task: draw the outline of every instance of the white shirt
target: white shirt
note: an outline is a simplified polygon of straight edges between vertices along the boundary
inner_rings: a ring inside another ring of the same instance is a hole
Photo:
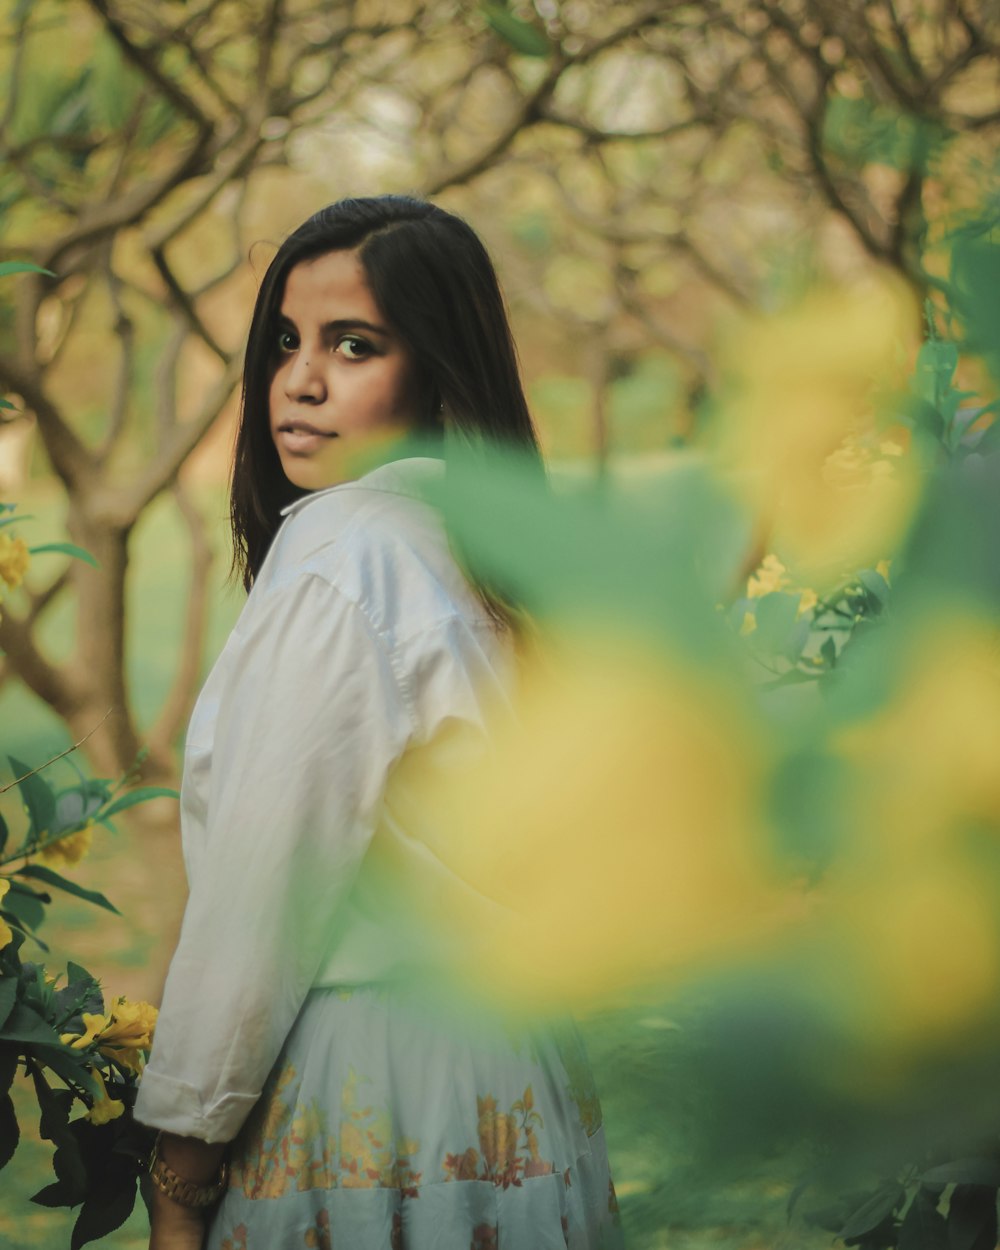
[[[437,512],[417,497],[422,483],[443,469],[434,460],[410,459],[384,465],[359,480],[312,494],[289,507],[233,632],[198,697],[186,740],[181,800],[182,839],[190,893],[177,949],[170,966],[152,1053],[138,1092],[136,1118],[161,1129],[210,1141],[230,1141],[248,1115],[308,993],[313,986],[365,983],[400,974],[413,954],[366,899],[359,871],[377,829],[421,873],[451,874],[437,847],[400,825],[384,802],[389,773],[405,751],[441,740],[445,768],[456,723],[482,739],[488,710],[507,697],[514,667],[509,635],[495,624],[459,569]]]

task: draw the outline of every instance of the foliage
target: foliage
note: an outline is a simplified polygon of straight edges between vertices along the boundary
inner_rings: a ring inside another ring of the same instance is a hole
[[[0,819],[0,1168],[11,1161],[21,1136],[10,1091],[19,1069],[30,1079],[40,1111],[40,1135],[53,1144],[55,1179],[32,1199],[45,1207],[80,1207],[72,1238],[73,1250],[117,1228],[133,1210],[138,1176],[149,1150],[148,1135],[131,1117],[138,1079],[152,1040],[156,1009],[121,997],[106,1003],[99,983],[86,969],[70,960],[65,973],[51,974],[41,963],[23,958],[26,948],[48,949],[38,933],[56,890],[113,912],[117,910],[102,893],[83,887],[56,869],[76,863],[87,851],[95,824],[114,829],[112,818],[151,798],[176,794],[160,787],[127,788],[133,777],[127,774],[116,784],[79,773],[71,784],[57,788],[43,774],[56,760],[35,769],[11,756],[12,780],[0,789],[0,794],[17,789],[25,819],[24,830],[13,836],[5,818]],[[21,538],[9,538],[9,529],[18,519],[9,505],[0,521],[8,545],[0,550],[0,577],[11,589],[19,583],[32,555],[55,550],[89,562],[88,554],[65,542],[28,547]]]

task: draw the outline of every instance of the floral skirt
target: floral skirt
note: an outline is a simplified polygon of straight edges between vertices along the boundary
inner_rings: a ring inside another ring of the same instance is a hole
[[[598,1102],[582,1046],[573,1026],[528,1030],[480,1013],[473,1023],[452,1008],[422,1005],[387,987],[362,987],[311,992],[251,1117],[232,1146],[230,1185],[210,1224],[205,1250],[617,1250],[621,1242]]]

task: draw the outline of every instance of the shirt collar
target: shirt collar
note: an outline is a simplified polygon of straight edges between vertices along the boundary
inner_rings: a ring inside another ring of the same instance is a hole
[[[356,489],[373,490],[421,499],[428,486],[439,480],[444,470],[444,461],[431,457],[406,457],[383,464],[357,479],[311,492],[280,510],[283,517],[293,514],[312,501],[335,492]]]

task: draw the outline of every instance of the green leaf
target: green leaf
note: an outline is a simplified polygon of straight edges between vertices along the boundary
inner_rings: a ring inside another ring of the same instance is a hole
[[[114,1187],[109,1183],[85,1201],[73,1229],[71,1240],[71,1250],[78,1250],[88,1243],[106,1236],[121,1226],[128,1218],[134,1208],[137,1188],[137,1177],[124,1172],[117,1177],[118,1185]]]
[[[99,1093],[96,1082],[89,1069],[87,1059],[79,1052],[71,1050],[60,1043],[58,1046],[40,1046],[33,1049],[37,1060],[68,1084],[75,1084],[95,1096]]]
[[[793,643],[798,642],[796,657],[800,654],[806,638],[798,627],[800,622],[798,617],[799,595],[779,591],[767,594],[757,599],[756,612],[757,629],[749,636],[751,647],[770,655],[784,654],[795,649]],[[806,634],[809,623],[805,620]]]
[[[2,815],[0,815],[0,854],[4,850],[9,836],[9,829]]]
[[[971,1184],[956,1186],[950,1199],[947,1226],[949,1250],[996,1250],[998,1229],[997,1206],[997,1188],[993,1186]]]
[[[37,772],[32,772],[29,766],[12,756],[7,756],[15,777],[19,778],[17,785],[28,813],[31,824],[28,841],[32,843],[49,828],[55,814],[55,797],[52,789]]]
[[[96,558],[83,548],[68,542],[54,542],[30,547],[29,552],[34,555],[54,552],[69,555],[82,561],[95,568],[100,568],[99,563]]]
[[[18,890],[12,881],[12,888],[4,900],[3,909],[4,913],[11,913],[21,925],[32,933],[44,922],[45,914],[43,903],[34,892]]]
[[[820,655],[828,668],[832,669],[836,667],[838,656],[836,643],[832,636],[825,640],[820,649]]]
[[[0,262],[0,277],[27,272],[38,273],[54,277],[57,275],[49,270],[29,262],[9,261],[7,262]]]
[[[0,1040],[63,1048],[59,1036],[51,1025],[30,1008],[22,1004],[16,1004],[0,1032]]]
[[[16,875],[42,881],[46,884],[101,907],[116,914],[121,914],[115,906],[101,893],[87,889],[63,877],[58,873],[41,865],[31,864],[19,870]]]
[[[14,515],[0,518],[0,528],[20,523],[21,522],[35,519],[29,514],[24,515]]]
[[[944,1217],[937,1208],[941,1192],[940,1187],[929,1188],[922,1185],[917,1189],[900,1225],[899,1231],[898,1250],[949,1250],[948,1231]]]
[[[70,1207],[78,1205],[86,1191],[85,1175],[79,1186],[74,1186],[71,1182],[58,1180],[49,1184],[32,1196],[29,1201],[49,1208]]]
[[[862,1238],[883,1223],[901,1204],[905,1197],[905,1191],[898,1183],[890,1182],[882,1186],[854,1211],[839,1231],[838,1237],[845,1242]]]
[[[167,787],[149,786],[132,790],[114,802],[101,812],[101,818],[104,819],[148,800],[160,797],[179,798],[179,791]]]
[[[878,602],[880,606],[884,605],[890,594],[890,588],[888,583],[882,575],[875,569],[864,569],[857,574],[857,578],[860,583]]]
[[[3,977],[0,981],[0,1029],[9,1017],[16,1001],[18,984],[18,977]]]
[[[0,1168],[4,1167],[11,1159],[17,1147],[19,1140],[19,1129],[13,1104],[9,1094],[5,1094],[0,1100]]]
[[[501,3],[484,3],[481,7],[488,24],[495,32],[517,52],[523,55],[534,57],[547,57],[553,49],[547,36],[536,27],[512,15]]]
[[[68,961],[67,966],[67,978],[69,987],[85,982],[95,985],[99,985],[99,979],[92,974],[82,966],[72,961]]]
[[[11,1045],[0,1046],[0,1093],[5,1093],[10,1089],[17,1071],[20,1052],[18,1047]]]
[[[924,1172],[920,1179],[923,1183],[942,1184],[979,1185],[996,1188],[1000,1185],[1000,1161],[984,1157],[966,1157],[933,1167]]]
[[[48,1084],[41,1069],[35,1064],[31,1064],[31,1074],[41,1115],[39,1129],[40,1136],[59,1145],[69,1136],[67,1129],[69,1118],[75,1099],[73,1093],[68,1089],[53,1090]]]

